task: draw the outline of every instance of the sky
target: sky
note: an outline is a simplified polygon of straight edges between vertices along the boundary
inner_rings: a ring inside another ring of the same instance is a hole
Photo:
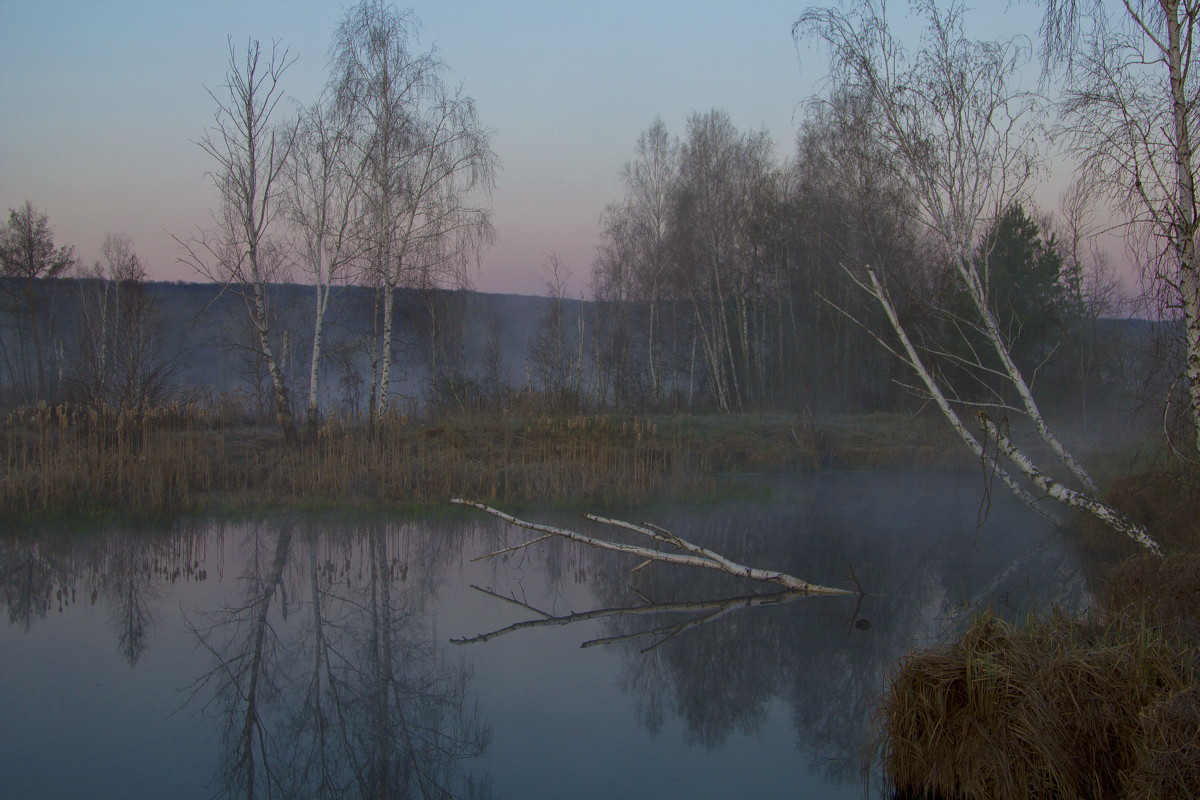
[[[491,201],[499,241],[486,252],[473,284],[482,291],[544,294],[546,255],[554,250],[573,274],[568,287],[576,295],[585,292],[605,206],[620,199],[620,168],[632,158],[637,136],[659,115],[673,134],[683,134],[689,113],[724,108],[742,130],[766,128],[774,139],[779,159],[789,156],[806,99],[816,91],[825,71],[818,51],[792,41],[791,26],[809,3],[794,0],[627,2],[495,2],[444,0],[411,4],[422,25],[421,44],[434,47],[474,101],[502,165]],[[178,238],[185,240],[210,222],[216,196],[205,173],[212,165],[196,143],[212,123],[215,104],[204,87],[218,88],[227,72],[229,39],[240,49],[250,39],[281,42],[297,59],[282,81],[286,96],[304,104],[315,100],[326,80],[329,42],[347,3],[316,0],[168,2],[160,0],[0,0],[0,213],[29,201],[47,213],[59,244],[71,244],[83,264],[96,262],[106,232],[127,232],[155,280],[201,280],[191,267],[179,262]],[[1005,25],[1022,24],[1033,34],[1037,10],[1028,6],[1005,15]]]

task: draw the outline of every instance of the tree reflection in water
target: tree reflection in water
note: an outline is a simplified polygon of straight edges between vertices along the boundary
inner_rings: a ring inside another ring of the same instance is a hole
[[[908,649],[933,642],[995,595],[980,595],[969,587],[1006,588],[991,578],[1004,571],[1012,581],[1042,575],[1041,585],[1027,584],[1031,608],[1079,600],[1069,593],[1081,587],[1060,580],[1066,554],[1059,548],[1029,547],[1029,540],[998,543],[999,550],[1012,553],[999,563],[1020,562],[1022,570],[997,570],[995,554],[983,555],[968,515],[959,523],[928,518],[928,493],[911,486],[882,497],[878,486],[870,488],[870,502],[856,503],[841,479],[835,492],[814,481],[769,513],[741,511],[676,515],[667,526],[696,533],[708,546],[750,563],[761,563],[823,583],[848,586],[852,568],[857,570],[869,595],[856,605],[853,599],[795,603],[780,608],[749,611],[672,639],[644,655],[626,645],[626,687],[635,698],[641,719],[652,729],[670,714],[684,722],[690,739],[709,748],[721,745],[732,734],[759,731],[773,697],[781,698],[790,708],[798,749],[835,781],[858,781],[873,761],[873,713],[890,672]],[[676,570],[657,570],[645,576],[639,590],[650,597],[685,597],[714,592],[725,582]],[[605,602],[629,595],[620,579],[605,582],[599,592]],[[613,633],[625,633],[630,623],[612,620]],[[615,575],[613,570],[591,569],[595,575]]]
[[[469,698],[470,671],[435,644],[428,601],[456,543],[427,527],[373,524],[342,531],[338,539],[321,536],[310,523],[298,526],[256,526],[247,533],[243,572],[243,601],[211,613],[192,630],[211,657],[211,668],[191,687],[194,698],[223,721],[225,730],[220,785],[223,796],[266,797],[475,798],[489,796],[489,786],[461,763],[483,755],[490,735]]]

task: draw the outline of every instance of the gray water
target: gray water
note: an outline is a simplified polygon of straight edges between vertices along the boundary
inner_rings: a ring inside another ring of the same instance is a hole
[[[750,565],[780,569],[819,583],[864,588],[867,597],[811,598],[744,609],[709,604],[686,613],[603,615],[567,624],[539,624],[466,645],[453,642],[526,621],[609,608],[717,600],[770,591],[726,576],[657,566],[630,573],[637,561],[553,540],[478,563],[471,559],[533,538],[481,513],[434,518],[370,519],[293,516],[246,522],[192,521],[167,529],[70,532],[52,528],[0,535],[0,578],[6,624],[0,626],[0,795],[7,798],[69,798],[348,797],[647,798],[858,797],[879,794],[879,776],[871,764],[872,718],[887,677],[907,649],[945,640],[985,604],[1014,619],[1051,603],[1077,610],[1086,600],[1084,581],[1064,542],[1036,516],[998,495],[985,510],[978,476],[881,473],[831,473],[755,481],[770,494],[756,500],[634,510],[622,517],[654,522]],[[575,518],[529,511],[523,516],[587,527]]]

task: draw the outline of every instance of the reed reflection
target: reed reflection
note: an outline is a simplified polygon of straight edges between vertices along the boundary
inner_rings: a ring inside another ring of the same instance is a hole
[[[159,530],[104,530],[91,536],[54,531],[0,537],[0,587],[9,622],[28,631],[53,611],[62,612],[80,601],[105,607],[119,654],[130,667],[137,666],[149,647],[168,583],[204,580],[205,543],[195,526],[183,525],[169,534]]]

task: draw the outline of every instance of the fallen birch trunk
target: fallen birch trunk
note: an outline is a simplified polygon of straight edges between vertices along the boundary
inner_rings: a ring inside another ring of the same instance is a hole
[[[584,518],[595,522],[625,529],[645,536],[655,541],[676,548],[671,551],[611,541],[590,536],[567,529],[522,520],[478,502],[456,498],[450,503],[470,506],[491,514],[511,524],[545,534],[521,544],[481,556],[474,560],[481,560],[522,549],[554,536],[563,538],[597,548],[639,556],[643,561],[633,569],[638,570],[651,563],[658,562],[712,570],[761,582],[773,583],[791,591],[806,594],[850,595],[856,592],[814,584],[784,573],[741,565],[703,547],[696,545],[655,526],[642,525],[585,514]]]
[[[1162,555],[1161,547],[1149,534],[1144,526],[1093,496],[1073,490],[1042,472],[1000,429],[984,411],[978,411],[977,418],[988,437],[995,441],[1000,452],[1036,486],[1050,497],[1069,507],[1089,514],[1114,530],[1123,534],[1156,555]]]

